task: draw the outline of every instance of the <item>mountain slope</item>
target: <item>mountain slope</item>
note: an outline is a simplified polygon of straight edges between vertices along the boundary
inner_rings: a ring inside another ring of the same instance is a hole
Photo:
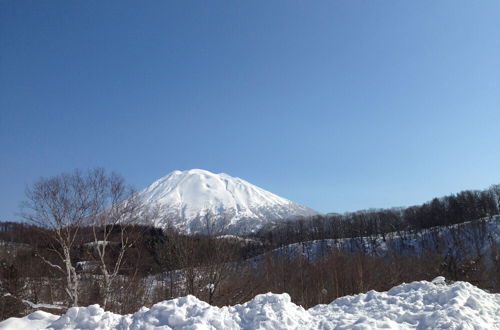
[[[429,255],[447,257],[460,261],[476,259],[485,257],[489,260],[496,260],[495,247],[500,246],[500,214],[490,217],[453,225],[432,227],[418,230],[391,232],[384,235],[305,241],[286,245],[247,260],[253,263],[262,260],[267,257],[286,255],[294,257],[301,256],[311,260],[331,255],[339,251],[376,256],[386,256],[390,254],[418,256]],[[487,262],[484,258],[482,262]]]
[[[271,193],[239,178],[233,177],[223,173],[217,174],[202,169],[194,169],[183,171],[174,171],[153,183],[148,187],[139,192],[139,197],[149,204],[156,205],[160,208],[160,217],[156,222],[157,227],[171,225],[187,233],[214,231],[235,234],[243,234],[257,231],[264,225],[274,220],[310,216],[318,214],[318,212]]]

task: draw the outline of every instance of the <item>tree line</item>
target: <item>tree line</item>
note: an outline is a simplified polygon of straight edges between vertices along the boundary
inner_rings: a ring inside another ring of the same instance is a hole
[[[274,222],[263,228],[255,237],[266,240],[273,248],[298,242],[325,239],[334,239],[355,237],[384,236],[390,232],[415,231],[440,226],[448,226],[489,217],[500,213],[500,184],[496,184],[485,190],[467,190],[439,198],[435,198],[421,205],[384,209],[372,209],[340,214],[319,215],[309,218]]]
[[[339,296],[373,289],[384,290],[403,281],[425,279],[444,274],[453,279],[466,279],[498,292],[498,284],[484,278],[498,278],[498,265],[491,267],[491,258],[498,256],[498,247],[492,245],[489,257],[478,254],[471,260],[452,259],[431,253],[417,257],[390,254],[383,257],[338,251],[314,260],[283,254],[268,255],[256,263],[245,261],[286,244],[311,240],[357,237],[383,237],[392,232],[412,232],[433,227],[472,221],[500,213],[500,184],[481,191],[465,191],[433,200],[418,206],[335,214],[275,223],[255,234],[246,237],[224,236],[223,228],[214,228],[215,219],[209,214],[199,219],[209,230],[203,235],[186,235],[173,228],[156,228],[151,224],[158,216],[157,210],[136,198],[135,191],[126,185],[123,177],[100,169],[92,169],[41,179],[28,188],[22,214],[25,222],[0,222],[0,318],[20,316],[41,306],[57,313],[68,307],[98,303],[106,309],[120,313],[131,313],[141,306],[189,294],[194,295],[212,304],[223,305],[245,302],[256,294],[270,291],[290,293],[295,302],[306,307],[330,301]],[[389,278],[383,276],[389,269],[392,273]]]

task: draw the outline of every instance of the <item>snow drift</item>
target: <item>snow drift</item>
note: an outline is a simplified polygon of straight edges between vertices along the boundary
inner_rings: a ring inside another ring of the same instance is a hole
[[[138,193],[139,197],[149,205],[158,205],[160,209],[160,216],[155,225],[162,227],[171,225],[187,233],[205,232],[207,228],[204,216],[209,214],[214,222],[210,224],[216,231],[222,231],[227,234],[243,234],[254,232],[271,221],[296,217],[306,217],[318,214],[318,212],[271,193],[244,180],[222,173],[216,174],[202,169],[194,169],[183,171],[174,171],[153,183]]]
[[[45,312],[35,312],[23,318],[11,318],[0,323],[0,329],[154,329],[160,327],[164,329],[327,329],[366,329],[381,328],[404,329],[498,329],[500,325],[500,294],[490,294],[466,282],[458,282],[446,284],[443,277],[439,277],[431,282],[423,281],[399,285],[386,292],[369,291],[368,293],[339,298],[327,305],[319,305],[307,310],[291,302],[288,294],[261,294],[244,304],[220,308],[212,306],[192,296],[188,296],[158,303],[149,308],[144,307],[134,314],[120,315],[105,311],[97,305],[69,309],[66,314],[59,317]]]

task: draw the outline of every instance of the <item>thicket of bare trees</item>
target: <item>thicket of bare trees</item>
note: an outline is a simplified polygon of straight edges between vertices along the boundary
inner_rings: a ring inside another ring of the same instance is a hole
[[[466,280],[494,292],[500,291],[499,247],[491,241],[486,253],[483,249],[488,237],[485,221],[479,219],[498,213],[500,202],[500,186],[496,185],[485,191],[467,191],[433,200],[420,206],[383,210],[372,210],[285,222],[251,237],[224,236],[223,228],[215,228],[213,215],[208,214],[198,220],[206,229],[205,234],[186,235],[172,228],[160,229],[148,225],[156,216],[155,210],[142,204],[120,176],[98,169],[85,172],[76,172],[40,180],[28,189],[24,213],[26,223],[0,223],[0,319],[26,314],[41,304],[50,304],[53,312],[63,311],[66,306],[100,304],[108,310],[120,313],[128,313],[161,300],[192,294],[212,304],[225,305],[245,302],[257,294],[271,291],[276,293],[287,292],[295,302],[307,307],[320,303],[327,303],[340,296],[372,290],[385,290],[402,282],[429,279],[441,274],[452,280]],[[348,251],[324,249],[314,258],[294,253],[271,253],[250,262],[244,260],[289,243],[312,240],[351,237],[355,248]],[[395,249],[382,257],[363,249],[366,244],[388,239],[395,233],[402,238],[402,245],[418,230],[426,232],[421,236],[424,253],[409,255]],[[455,226],[450,233],[454,248],[444,255],[433,247],[448,245],[433,227],[460,223],[474,220],[474,226]]]
[[[294,301],[304,306],[326,303],[339,296],[372,290],[385,290],[399,283],[417,280],[429,280],[440,274],[451,280],[465,280],[493,292],[500,291],[500,266],[497,261],[500,254],[500,248],[493,240],[485,252],[478,247],[488,240],[483,221],[478,221],[472,226],[457,227],[449,234],[455,248],[446,254],[434,253],[434,246],[446,246],[438,230],[429,231],[425,242],[426,246],[423,253],[415,255],[402,254],[395,250],[383,256],[364,254],[359,251],[335,250],[319,254],[315,257],[293,253],[273,253],[251,262],[242,262],[249,245],[257,243],[233,237],[187,236],[172,230],[135,226],[128,229],[142,239],[135,240],[127,254],[126,263],[111,285],[112,297],[106,308],[119,313],[129,313],[158,301],[191,294],[212,304],[225,305],[245,302],[257,294],[271,291],[277,293],[288,292]],[[34,253],[35,249],[29,243],[16,243],[10,249],[9,257],[3,256],[0,271],[1,290],[12,295],[0,299],[0,317],[17,316],[32,310],[24,301],[53,304],[64,299],[64,278],[55,270]],[[102,273],[97,269],[77,269],[81,287],[80,302],[84,305],[102,302]],[[18,228],[25,233],[24,242],[30,241],[29,236],[38,237],[39,229],[19,224],[5,225],[7,232],[0,232],[0,238],[16,236],[9,232]],[[89,253],[97,253],[84,243],[74,252],[75,261],[90,260]],[[92,228],[83,228],[80,233],[82,242],[93,242]],[[37,245],[36,251],[47,259],[51,256],[50,245]],[[119,242],[119,230],[109,237],[110,242]],[[115,249],[113,253],[118,254],[120,249]],[[469,253],[478,248],[477,253]]]
[[[435,198],[428,202],[421,205],[404,208],[374,209],[342,214],[319,215],[311,218],[289,221],[282,221],[272,224],[267,228],[263,228],[257,236],[269,242],[275,247],[281,246],[297,242],[322,239],[333,239],[354,237],[383,236],[391,232],[415,231],[432,227],[453,225],[469,221],[473,221],[500,213],[500,185],[493,185],[487,190],[468,190],[440,198]]]
[[[125,185],[123,178],[113,173],[108,174],[102,169],[98,168],[82,172],[77,170],[69,174],[62,174],[48,178],[42,178],[26,190],[27,199],[23,206],[22,216],[26,221],[44,229],[43,233],[47,235],[48,250],[53,253],[59,262],[53,261],[39,253],[35,252],[38,257],[49,266],[63,274],[65,281],[65,291],[68,297],[68,305],[73,306],[79,306],[80,277],[77,271],[74,255],[75,249],[80,247],[82,243],[80,233],[83,227],[92,228],[93,242],[85,242],[95,253],[102,281],[101,286],[102,305],[106,306],[112,285],[123,263],[123,259],[132,242],[132,238],[127,229],[138,223],[147,224],[151,218],[147,207],[135,196],[133,191]],[[109,255],[110,245],[116,245],[117,253],[110,260]],[[110,236],[117,230],[119,241],[110,242]]]
[[[234,267],[234,263],[241,260],[239,253],[241,242],[236,238],[228,238],[220,235],[221,231],[216,231],[213,227],[204,235],[188,236],[180,233],[171,227],[165,231],[157,231],[155,238],[149,241],[151,250],[163,273],[168,274],[168,286],[164,291],[164,298],[170,298],[181,295],[203,295],[210,304],[219,291],[219,286],[225,281]],[[215,221],[213,214],[207,214],[202,219],[210,228]],[[179,282],[178,278],[182,278],[182,285],[180,290],[176,286]]]

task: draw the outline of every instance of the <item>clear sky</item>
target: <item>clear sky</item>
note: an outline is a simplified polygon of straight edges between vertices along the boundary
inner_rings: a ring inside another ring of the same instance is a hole
[[[373,207],[407,206],[464,189],[479,189],[500,182],[500,1],[268,1],[42,1],[0,0],[0,220],[14,220],[26,187],[41,177],[98,166],[121,173],[138,190],[175,169],[201,168],[240,177],[270,191],[323,212],[341,212]]]

